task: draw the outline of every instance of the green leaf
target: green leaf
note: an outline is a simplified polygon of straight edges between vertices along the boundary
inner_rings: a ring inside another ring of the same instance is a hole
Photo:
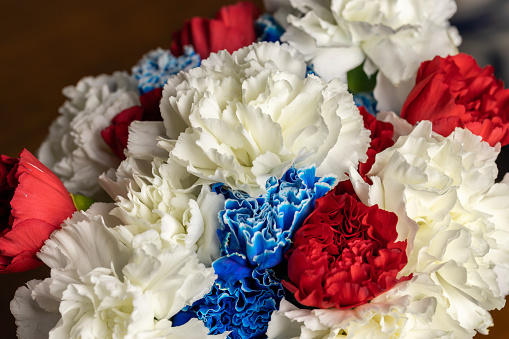
[[[76,195],[72,194],[70,194],[74,204],[77,210],[84,211],[86,211],[95,201],[85,196],[77,194]]]
[[[363,69],[363,64],[362,64],[347,73],[348,87],[349,91],[354,94],[362,92],[372,92],[376,84],[376,73],[369,78]]]

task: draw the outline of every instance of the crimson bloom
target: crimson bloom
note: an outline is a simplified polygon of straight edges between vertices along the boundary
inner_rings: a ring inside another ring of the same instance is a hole
[[[127,147],[128,139],[128,131],[130,124],[134,121],[162,121],[159,105],[162,95],[162,88],[157,88],[140,96],[141,106],[134,106],[126,109],[113,118],[111,124],[100,132],[106,143],[110,148],[121,160],[125,159],[124,151]]]
[[[224,49],[231,53],[254,42],[256,37],[254,22],[259,15],[259,10],[252,2],[240,2],[236,4],[222,7],[217,14],[215,19],[211,19],[195,17],[185,22],[182,29],[173,33],[173,39],[171,47],[171,53],[178,57],[184,53],[184,46],[191,44],[203,60],[211,54]]]
[[[337,185],[335,189],[316,201],[315,209],[297,231],[293,239],[294,242],[286,254],[288,261],[288,281],[283,280],[283,284],[295,297],[303,305],[320,308],[349,308],[364,304],[393,287],[399,282],[410,279],[410,277],[397,278],[397,273],[407,264],[406,242],[395,242],[398,235],[396,229],[397,217],[394,213],[379,209],[377,206],[367,206],[360,202],[348,180]]]
[[[461,54],[444,58],[436,56],[433,60],[422,63],[417,74],[416,84],[403,105],[401,116],[413,124],[419,121],[428,120],[433,123],[433,130],[442,136],[448,136],[457,126],[468,129],[473,133],[480,136],[493,147],[499,141],[503,146],[509,143],[509,90],[504,88],[503,82],[494,77],[492,65],[482,69],[470,55],[459,53]]]
[[[37,258],[36,254],[53,231],[59,228],[62,222],[76,211],[72,198],[59,179],[27,150],[22,150],[19,159],[11,158],[1,154],[0,159],[0,273],[21,272],[40,266],[42,262]]]
[[[371,131],[370,137],[371,141],[367,153],[368,158],[365,163],[360,163],[358,171],[361,176],[369,183],[371,183],[367,175],[375,161],[376,154],[394,145],[394,142],[392,138],[394,134],[394,126],[390,123],[381,121],[376,119],[373,115],[369,114],[364,106],[360,106],[359,110],[363,118],[365,128]]]

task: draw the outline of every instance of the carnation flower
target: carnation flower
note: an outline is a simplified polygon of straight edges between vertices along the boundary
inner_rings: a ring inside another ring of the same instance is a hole
[[[208,266],[219,257],[219,240],[216,233],[219,227],[218,212],[224,207],[224,198],[211,191],[210,187],[205,185],[186,191],[175,184],[173,177],[183,178],[182,168],[174,163],[165,163],[156,158],[151,164],[149,172],[135,171],[130,173],[131,178],[127,178],[119,184],[128,189],[117,197],[118,207],[111,212],[116,216],[127,226],[119,230],[119,235],[126,243],[131,242],[132,237],[152,229],[159,233],[164,247],[170,247],[179,245],[197,252],[200,261]]]
[[[377,70],[396,85],[412,77],[422,61],[430,59],[436,55],[456,54],[460,39],[455,28],[450,27],[448,20],[457,9],[454,1],[431,0],[409,3],[405,0],[388,2],[379,0],[302,1],[290,1],[268,0],[267,5],[268,11],[276,11],[275,15],[287,29],[281,39],[294,46],[305,55],[307,61],[312,64],[316,73],[327,80],[338,77],[346,81],[346,73],[364,62],[364,69],[370,76]]]
[[[493,67],[489,66],[482,69],[471,56],[463,54],[442,58],[438,56],[431,61],[424,62],[419,69],[415,85],[405,102],[401,111],[401,117],[406,119],[412,124],[426,119],[433,123],[433,131],[447,137],[457,127],[465,128],[480,136],[493,147],[499,141],[503,146],[509,143],[509,89],[505,89],[502,80],[495,80]]]
[[[507,227],[495,213],[505,213],[478,202],[492,200],[496,196],[501,200],[509,199],[508,191],[494,186],[497,171],[495,160],[500,148],[493,148],[467,130],[456,129],[447,139],[431,132],[431,123],[423,121],[408,136],[399,138],[395,145],[378,154],[369,175],[374,185],[368,187],[358,178],[356,192],[362,192],[362,199],[397,214],[400,221],[398,228],[399,238],[409,240],[408,265],[402,270],[403,274],[415,273],[428,274],[441,289],[446,301],[448,314],[467,330],[485,333],[492,322],[489,310],[502,307],[504,301],[500,291],[493,263],[502,261],[500,255],[505,255],[507,246],[504,239],[495,239],[494,235],[504,233]]]
[[[170,79],[164,89],[161,110],[168,136],[175,136],[187,126],[191,127],[179,136],[171,156],[191,173],[205,182],[221,182],[233,189],[243,190],[254,197],[264,192],[266,180],[272,176],[279,178],[294,164],[298,168],[316,163],[317,175],[333,174],[345,179],[349,165],[356,166],[359,160],[365,160],[365,152],[369,143],[369,132],[363,128],[362,118],[344,84],[337,80],[326,83],[316,76],[305,77],[306,67],[300,54],[288,46],[269,43],[257,43],[230,54],[223,51],[203,61],[200,67],[178,74]]]
[[[151,91],[157,88],[162,88],[170,76],[171,76],[181,71],[190,69],[199,66],[201,61],[200,56],[196,54],[192,46],[184,46],[183,51],[183,55],[176,57],[168,50],[164,50],[159,48],[144,55],[137,65],[132,68],[132,72],[135,79],[138,80],[138,87],[140,94],[143,94]]]
[[[374,206],[369,207],[359,202],[348,181],[339,183],[335,189],[316,201],[316,207],[295,234],[292,245],[286,254],[288,261],[288,281],[283,281],[283,285],[290,291],[301,304],[319,308],[351,308],[366,303],[382,293],[394,287],[398,282],[406,280],[411,277],[401,277],[397,274],[407,263],[406,252],[406,242],[396,241],[398,235],[396,231],[397,215]]]
[[[222,279],[217,280],[209,293],[189,307],[185,308],[181,314],[177,314],[175,321],[184,322],[190,317],[198,317],[210,330],[210,334],[218,334],[231,331],[228,337],[232,339],[249,338],[259,338],[264,336],[272,313],[279,308],[279,303],[285,293],[279,281],[275,279],[271,270],[254,270],[250,276],[228,284]]]
[[[1,155],[0,162],[0,273],[21,272],[40,266],[42,262],[36,258],[36,254],[53,231],[59,229],[62,222],[75,212],[76,208],[71,197],[59,179],[27,150],[23,150],[20,154],[20,158],[16,159]]]
[[[111,120],[120,112],[125,109],[139,104],[139,95],[135,80],[125,73],[118,72],[111,75],[102,75],[95,78],[87,77],[80,80],[76,86],[66,87],[63,92],[68,99],[59,110],[60,115],[53,123],[50,128],[50,133],[39,149],[38,158],[56,174],[71,193],[84,195],[95,200],[108,199],[98,184],[97,178],[108,169],[118,167],[120,160],[109,148],[100,135],[100,131],[109,125]]]
[[[222,7],[217,14],[215,19],[210,19],[195,17],[185,22],[183,29],[172,34],[173,42],[172,40],[171,50],[173,54],[178,56],[183,54],[187,45],[191,45],[202,58],[207,58],[210,54],[225,49],[231,53],[238,49],[248,45],[254,42],[256,38],[254,28],[254,20],[259,16],[259,11],[255,5],[251,2],[241,2],[231,5]]]
[[[218,232],[221,243],[222,257],[214,263],[215,269],[221,261],[226,261],[231,268],[235,267],[230,262],[230,256],[239,256],[246,261],[246,265],[263,269],[276,266],[282,261],[284,252],[289,248],[293,235],[314,207],[315,200],[322,196],[331,189],[335,182],[335,178],[331,177],[318,178],[314,177],[315,167],[310,167],[305,169],[298,169],[290,168],[281,179],[271,178],[266,182],[267,193],[257,198],[233,199],[227,200],[224,208],[219,214],[221,228]]]

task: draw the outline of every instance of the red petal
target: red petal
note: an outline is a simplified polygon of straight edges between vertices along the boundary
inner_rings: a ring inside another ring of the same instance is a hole
[[[222,7],[218,12],[215,19],[222,21],[227,27],[244,28],[245,26],[245,31],[252,29],[254,33],[253,25],[249,25],[250,21],[252,23],[259,15],[259,11],[255,4],[251,2],[240,2],[234,5],[226,6]]]
[[[15,257],[8,263],[3,263],[0,259],[0,273],[15,273],[22,272],[33,269],[42,265],[44,263],[38,259],[33,253],[29,252],[24,252]]]
[[[210,20],[196,17],[186,21],[182,30],[173,33],[173,41],[171,46],[171,50],[173,54],[178,56],[183,54],[183,47],[191,44],[203,60],[208,57],[210,53],[225,49],[231,52],[248,45],[255,41],[256,35],[254,28],[254,21],[259,15],[259,11],[253,3],[249,2],[241,2],[236,4],[222,7],[217,14],[215,19]]]
[[[188,22],[186,21],[184,24],[183,29],[180,31],[176,31],[172,33],[172,42],[170,48],[171,53],[175,56],[180,56],[184,54],[183,48],[186,44],[186,43],[182,42],[183,38],[182,38],[186,33],[186,26]],[[188,43],[187,43],[188,46],[190,44]]]
[[[19,183],[17,188],[11,201],[12,213],[14,218],[13,227],[18,223],[28,219],[39,219],[57,227],[66,219],[72,215],[76,210],[71,198],[68,192],[59,179],[27,150],[23,150],[20,156],[20,160],[17,175]]]
[[[31,219],[20,222],[1,238],[0,239],[0,253],[4,256],[13,257],[25,252],[30,252],[34,254],[38,252],[53,231],[60,228],[41,220]]]
[[[209,34],[210,36],[209,23],[209,19],[195,17],[191,19],[190,24],[190,32],[191,42],[197,54],[199,54],[202,59],[204,59],[208,57],[212,51],[211,51]]]

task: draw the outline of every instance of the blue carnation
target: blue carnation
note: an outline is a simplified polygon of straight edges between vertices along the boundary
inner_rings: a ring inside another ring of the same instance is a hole
[[[138,86],[141,94],[143,94],[157,88],[163,87],[166,82],[172,75],[176,74],[182,70],[186,70],[200,66],[201,61],[200,57],[191,46],[185,46],[184,51],[184,55],[177,57],[173,56],[169,50],[164,50],[159,48],[148,53],[132,68],[133,75],[138,81]]]
[[[377,102],[373,95],[373,93],[369,92],[360,92],[353,95],[354,102],[356,106],[361,107],[359,106],[363,106],[366,108],[367,112],[374,116],[376,116],[377,112],[376,105],[377,107]]]
[[[227,276],[222,276],[225,280],[241,278],[250,273],[245,267],[255,267],[262,269],[273,267],[277,265],[282,261],[284,253],[290,245],[292,236],[314,208],[315,200],[323,196],[332,188],[336,181],[334,177],[329,176],[321,178],[315,177],[315,166],[301,169],[290,168],[279,180],[272,176],[266,183],[267,193],[257,198],[246,197],[242,198],[230,198],[225,203],[225,207],[219,214],[221,226],[218,232],[221,244],[221,257],[214,264],[217,273],[221,278],[221,274],[217,272],[217,267],[221,266],[230,267],[231,271]]]
[[[282,36],[285,31],[283,27],[279,25],[271,14],[266,13],[260,16],[255,22],[255,30],[257,35],[258,41],[262,41],[275,42],[280,41],[280,37]]]
[[[278,309],[280,302],[284,295],[284,290],[279,280],[275,278],[273,270],[253,270],[251,275],[233,283],[228,283],[218,278],[209,293],[192,305],[185,308],[172,319],[173,326],[182,325],[192,317],[198,317],[210,330],[209,334],[220,334],[226,331],[232,331],[228,337],[232,339],[241,338],[264,338],[272,312]]]

